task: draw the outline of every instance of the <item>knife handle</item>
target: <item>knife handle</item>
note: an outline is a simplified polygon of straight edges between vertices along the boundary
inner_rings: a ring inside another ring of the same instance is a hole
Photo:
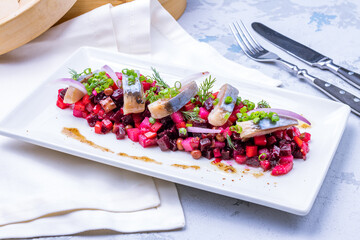
[[[360,98],[338,87],[318,78],[313,79],[313,84],[320,90],[330,97],[337,101],[347,104],[356,115],[360,116]]]
[[[342,67],[335,64],[333,62],[331,59],[325,59],[319,63],[320,67],[320,68],[329,70],[330,71],[341,77],[343,79],[348,83],[354,87],[358,89],[360,89],[360,74],[354,72]]]
[[[284,66],[290,71],[294,73],[298,78],[306,80],[316,86],[320,90],[324,93],[331,98],[335,100],[343,103],[349,106],[356,115],[360,116],[360,98],[338,87],[316,77],[309,74],[306,69],[300,69],[295,65],[280,58],[279,57],[276,61],[280,63]]]

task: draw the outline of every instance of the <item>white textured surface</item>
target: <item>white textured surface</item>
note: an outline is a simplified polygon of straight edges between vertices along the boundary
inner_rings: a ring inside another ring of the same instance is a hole
[[[302,217],[230,198],[183,186],[178,185],[179,195],[186,215],[186,227],[180,231],[153,233],[117,235],[111,232],[96,232],[87,235],[44,239],[56,239],[60,240],[71,239],[148,239],[299,239],[357,239],[360,220],[360,159],[359,155],[360,137],[360,118],[352,114],[329,171],[311,212],[307,216]],[[231,21],[241,18],[247,25],[255,21],[261,22],[333,58],[335,62],[360,72],[360,59],[358,50],[360,41],[360,2],[356,0],[343,1],[339,0],[327,1],[323,0],[313,1],[281,0],[277,1],[255,0],[188,0],[188,5],[185,13],[178,22],[196,39],[207,42],[228,58],[247,66],[259,69],[268,75],[283,81],[284,88],[319,96],[323,96],[317,90],[291,76],[287,72],[280,70],[275,66],[257,63],[245,57],[237,46],[227,27]],[[286,59],[306,68],[315,75],[345,88],[352,89],[332,74],[317,69],[311,68],[269,44],[259,36],[255,35],[260,42]],[[351,89],[355,93],[359,95],[359,91]]]

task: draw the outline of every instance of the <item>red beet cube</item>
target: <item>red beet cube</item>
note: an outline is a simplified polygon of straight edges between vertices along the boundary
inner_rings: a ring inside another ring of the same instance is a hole
[[[102,119],[102,124],[105,126],[108,131],[111,131],[113,127],[113,123],[108,119],[104,119],[103,121]]]
[[[142,121],[140,125],[140,128],[150,129],[152,125],[149,121],[149,117],[145,117]],[[137,121],[134,120],[136,124]]]
[[[139,141],[140,145],[141,145],[145,148],[152,146],[156,146],[157,145],[156,140],[157,139],[150,139],[143,135],[139,135]]]
[[[59,108],[64,109],[68,108],[70,105],[68,104],[63,103],[63,100],[60,98],[59,97],[56,103],[56,104]]]
[[[275,176],[286,174],[290,171],[291,171],[291,170],[293,166],[293,162],[289,162],[285,164],[281,164],[274,167],[271,174]]]
[[[254,137],[254,141],[255,145],[260,146],[266,146],[267,142],[265,135],[260,135],[262,136],[256,136]]]
[[[80,101],[79,101],[75,103],[74,106],[74,110],[83,111],[85,111],[85,105]]]
[[[130,139],[135,142],[138,142],[139,141],[140,129],[136,128],[131,128],[127,129],[127,134],[129,138]]]
[[[150,129],[152,132],[156,132],[161,128],[163,124],[159,122],[155,122],[151,127]]]
[[[260,165],[264,170],[265,171],[269,170],[271,166],[270,161],[268,160],[262,160],[264,161],[260,161]]]
[[[156,132],[148,132],[144,134],[145,137],[149,139],[153,139],[156,138],[157,134]]]
[[[97,121],[95,125],[95,133],[100,134],[102,133],[101,129],[102,123],[101,121]]]
[[[91,102],[90,97],[89,95],[86,95],[82,98],[82,102],[85,106],[86,105]]]
[[[246,156],[250,158],[251,157],[257,156],[257,151],[258,147],[256,146],[246,146]]]
[[[246,160],[246,156],[244,155],[239,155],[235,156],[235,161],[240,164],[245,164]]]

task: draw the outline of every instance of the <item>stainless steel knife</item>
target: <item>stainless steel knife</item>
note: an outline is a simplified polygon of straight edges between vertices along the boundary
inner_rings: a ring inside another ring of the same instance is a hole
[[[347,82],[356,88],[360,89],[360,74],[354,72],[346,69],[333,63],[333,60],[317,52],[310,48],[283,35],[258,22],[252,23],[252,28],[259,34],[281,49],[303,61],[308,64],[314,67],[317,67],[321,69],[326,69],[339,76]]]

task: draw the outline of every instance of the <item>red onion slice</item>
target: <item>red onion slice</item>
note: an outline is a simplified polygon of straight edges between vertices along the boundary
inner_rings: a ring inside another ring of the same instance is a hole
[[[87,94],[87,91],[84,85],[78,81],[75,80],[71,78],[61,78],[56,81],[58,82],[63,83],[73,87],[79,90],[85,94]]]
[[[199,133],[219,133],[222,131],[219,129],[212,129],[197,127],[187,127],[188,132]]]
[[[101,69],[101,70],[106,72],[113,80],[118,87],[120,88],[122,86],[119,86],[119,80],[117,76],[113,70],[112,69],[112,68],[107,65],[104,65]]]
[[[259,111],[263,111],[268,113],[269,112],[274,112],[281,116],[297,119],[306,123],[309,125],[311,125],[310,121],[309,121],[304,117],[294,112],[287,110],[282,109],[268,108],[259,108],[249,111],[248,114],[249,114],[253,112]]]

